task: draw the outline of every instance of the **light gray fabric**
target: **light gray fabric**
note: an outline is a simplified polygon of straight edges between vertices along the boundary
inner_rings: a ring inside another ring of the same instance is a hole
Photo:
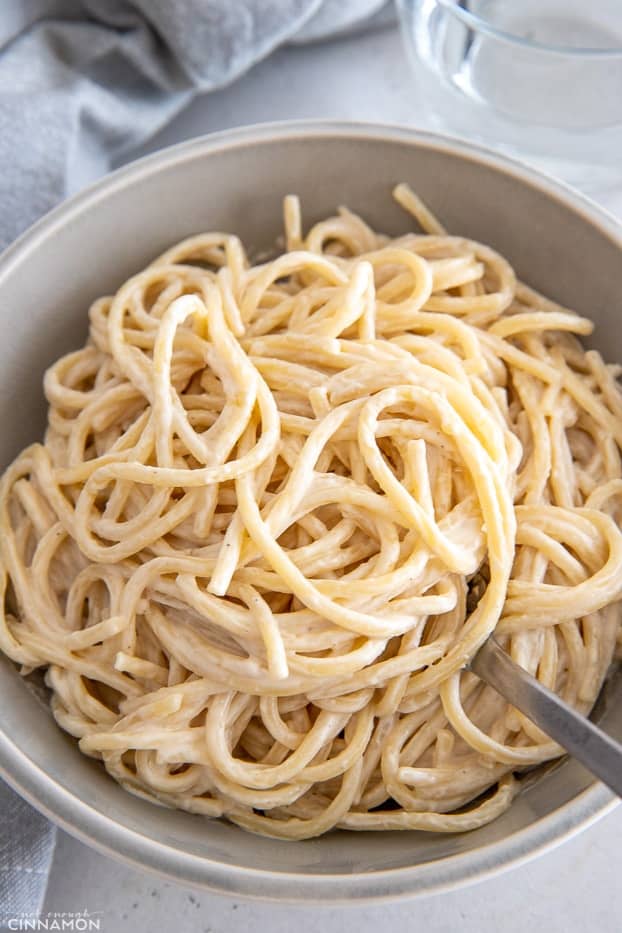
[[[55,830],[47,820],[13,792],[7,785],[0,780],[0,929],[4,929],[9,920],[25,912],[35,914],[40,911],[45,891],[55,840]]]
[[[282,43],[291,39],[309,41],[345,31],[386,6],[386,0],[2,0],[0,11],[0,198],[0,249],[7,244],[51,206],[106,171],[111,159],[151,136],[198,93],[225,86]]]
[[[195,95],[226,85],[285,41],[309,42],[358,29],[364,21],[383,23],[388,0],[0,0],[0,248],[4,247],[59,200],[106,172],[113,158],[150,137]],[[40,911],[54,845],[54,828],[0,781],[0,925],[12,916]]]

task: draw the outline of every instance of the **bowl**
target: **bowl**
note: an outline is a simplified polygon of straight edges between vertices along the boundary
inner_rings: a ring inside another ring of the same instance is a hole
[[[432,128],[477,139],[511,153],[520,153],[531,162],[594,193],[621,184],[622,175],[619,155],[622,147],[622,96],[611,91],[622,83],[622,29],[618,5],[608,0],[594,0],[588,5],[578,0],[499,0],[469,4],[456,0],[397,0],[404,42],[421,102]]]
[[[330,213],[342,202],[361,212],[374,227],[396,235],[407,230],[410,220],[391,199],[391,188],[398,180],[410,183],[451,231],[489,243],[508,257],[524,281],[596,320],[595,344],[609,360],[622,360],[622,331],[617,314],[622,263],[622,232],[615,219],[563,185],[483,149],[441,137],[399,128],[350,124],[292,123],[241,129],[176,146],[124,168],[53,211],[12,246],[0,260],[0,411],[3,425],[0,460],[4,466],[22,446],[42,435],[46,408],[40,383],[44,369],[61,354],[82,344],[87,330],[86,308],[93,299],[112,290],[171,243],[200,230],[223,229],[240,234],[251,252],[269,248],[281,230],[281,198],[290,191],[301,195],[306,225]],[[160,807],[126,793],[95,761],[80,754],[76,742],[57,727],[42,695],[3,657],[0,667],[0,772],[17,791],[67,831],[104,852],[186,883],[241,896],[318,903],[391,899],[453,888],[526,860],[562,841],[614,807],[614,798],[576,762],[568,759],[525,777],[524,788],[509,810],[493,823],[464,835],[335,832],[311,841],[287,842],[253,836],[235,826]],[[612,679],[597,711],[603,727],[622,739],[622,683]]]

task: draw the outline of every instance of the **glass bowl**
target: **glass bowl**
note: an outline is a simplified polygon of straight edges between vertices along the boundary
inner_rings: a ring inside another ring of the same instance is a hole
[[[398,0],[403,34],[426,121],[436,129],[469,138],[521,157],[593,194],[622,181],[622,7],[618,0],[495,0]]]

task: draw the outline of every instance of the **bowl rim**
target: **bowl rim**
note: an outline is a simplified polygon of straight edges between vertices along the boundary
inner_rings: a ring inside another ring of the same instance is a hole
[[[26,800],[65,831],[104,854],[184,884],[234,896],[293,903],[314,902],[317,906],[356,903],[378,903],[442,892],[482,880],[519,865],[571,838],[615,808],[619,800],[597,780],[573,799],[518,832],[473,851],[446,856],[424,864],[382,870],[333,874],[284,872],[230,865],[180,850],[135,831],[80,800],[27,757],[0,728],[0,775]],[[492,168],[562,203],[613,241],[622,254],[622,225],[612,214],[569,186],[506,156],[464,140],[398,125],[334,120],[303,120],[256,124],[210,134],[171,146],[127,164],[60,204],[19,237],[0,257],[0,290],[6,275],[59,229],[95,207],[99,201],[161,171],[211,153],[306,137],[394,142],[448,154]]]
[[[604,46],[574,45],[531,39],[513,31],[509,28],[496,26],[492,21],[453,0],[436,0],[436,5],[444,10],[449,15],[461,20],[466,27],[483,33],[502,42],[518,48],[554,56],[581,59],[590,58],[598,60],[613,60],[622,56],[622,43]],[[398,0],[398,4],[405,17],[412,16],[411,3],[406,0]]]

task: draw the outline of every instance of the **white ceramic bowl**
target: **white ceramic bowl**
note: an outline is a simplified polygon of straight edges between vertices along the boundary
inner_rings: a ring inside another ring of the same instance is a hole
[[[622,360],[622,330],[619,321],[622,268],[622,231],[614,219],[576,193],[521,166],[476,147],[421,133],[379,126],[304,123],[263,126],[216,135],[171,148],[125,168],[53,211],[6,252],[0,261],[0,408],[2,428],[0,463],[4,466],[24,444],[41,436],[46,411],[40,381],[45,367],[63,353],[82,344],[86,333],[88,304],[97,296],[111,291],[172,242],[201,230],[224,229],[240,234],[251,251],[271,246],[281,228],[281,198],[290,191],[301,194],[305,224],[327,215],[343,202],[361,213],[377,228],[396,234],[407,229],[409,220],[391,200],[391,187],[398,181],[410,182],[452,231],[487,242],[505,254],[527,282],[596,320],[596,344],[608,359]],[[81,755],[74,740],[57,728],[43,699],[28,687],[4,658],[0,666],[0,763],[2,774],[25,798],[70,832],[103,851],[183,881],[223,892],[273,899],[321,902],[389,899],[458,886],[532,857],[589,824],[614,806],[612,795],[572,760],[525,779],[525,788],[508,812],[488,826],[463,835],[337,832],[313,841],[285,842],[255,837],[229,824],[158,807],[124,792],[96,762]],[[599,714],[604,727],[622,739],[622,683],[611,682]]]

